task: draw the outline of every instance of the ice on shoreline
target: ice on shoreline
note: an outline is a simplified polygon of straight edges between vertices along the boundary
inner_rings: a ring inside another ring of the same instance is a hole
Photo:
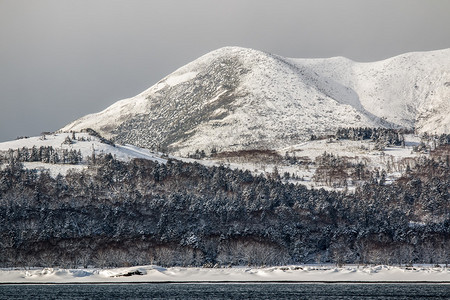
[[[0,269],[0,283],[110,283],[133,282],[356,282],[441,282],[450,283],[450,269],[446,267],[420,266],[409,267],[389,266],[382,265],[376,266],[350,266],[338,267],[330,265],[323,266],[317,265],[301,265],[266,267],[198,268],[173,267],[167,268],[153,265],[124,268],[106,269],[93,268],[79,269],[42,268],[18,269]]]

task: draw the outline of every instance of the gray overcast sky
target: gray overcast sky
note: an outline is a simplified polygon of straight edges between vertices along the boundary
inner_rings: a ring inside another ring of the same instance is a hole
[[[118,100],[136,95],[176,69],[206,53],[223,46],[241,46],[266,51],[288,57],[320,57],[343,56],[359,61],[374,61],[407,52],[450,48],[450,0],[316,0],[302,1],[274,0],[228,0],[224,1],[204,0],[47,0],[34,1],[13,0],[0,0],[0,142],[23,136],[39,135],[43,131],[54,131],[75,119],[89,113],[100,111]]]

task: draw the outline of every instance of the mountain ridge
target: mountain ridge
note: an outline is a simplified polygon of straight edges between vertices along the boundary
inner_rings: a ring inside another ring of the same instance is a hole
[[[341,57],[325,59],[304,59],[286,58],[256,50],[237,47],[224,47],[206,54],[170,74],[148,89],[134,97],[119,101],[99,113],[88,115],[65,126],[61,131],[78,131],[89,127],[118,142],[186,155],[198,149],[208,151],[215,149],[219,151],[250,149],[277,149],[289,146],[308,139],[313,134],[318,135],[330,133],[340,127],[364,127],[415,128],[420,132],[450,133],[450,49],[425,52],[414,52],[371,63],[360,63]]]

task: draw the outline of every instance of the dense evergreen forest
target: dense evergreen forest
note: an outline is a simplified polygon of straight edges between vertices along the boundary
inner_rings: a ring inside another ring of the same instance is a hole
[[[170,160],[165,164],[138,159],[123,163],[108,155],[91,158],[85,171],[71,171],[65,176],[51,177],[47,171],[25,170],[17,155],[10,155],[0,172],[0,265],[4,267],[15,266],[47,266],[76,267],[92,265],[103,267],[149,264],[189,266],[270,265],[297,263],[359,263],[406,264],[417,263],[448,264],[450,257],[450,203],[449,198],[450,176],[448,148],[444,148],[430,159],[423,158],[395,183],[387,185],[380,180],[369,181],[357,187],[355,193],[335,192],[315,189],[309,190],[303,186],[284,183],[279,176],[254,176],[248,171],[234,170],[224,167],[206,167],[199,164]]]

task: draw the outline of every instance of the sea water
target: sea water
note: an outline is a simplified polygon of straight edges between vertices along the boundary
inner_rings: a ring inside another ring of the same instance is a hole
[[[0,285],[0,299],[306,299],[310,300],[315,299],[450,299],[450,284],[323,284],[271,284],[267,283],[255,284],[182,284],[150,283],[146,284],[70,284]]]

